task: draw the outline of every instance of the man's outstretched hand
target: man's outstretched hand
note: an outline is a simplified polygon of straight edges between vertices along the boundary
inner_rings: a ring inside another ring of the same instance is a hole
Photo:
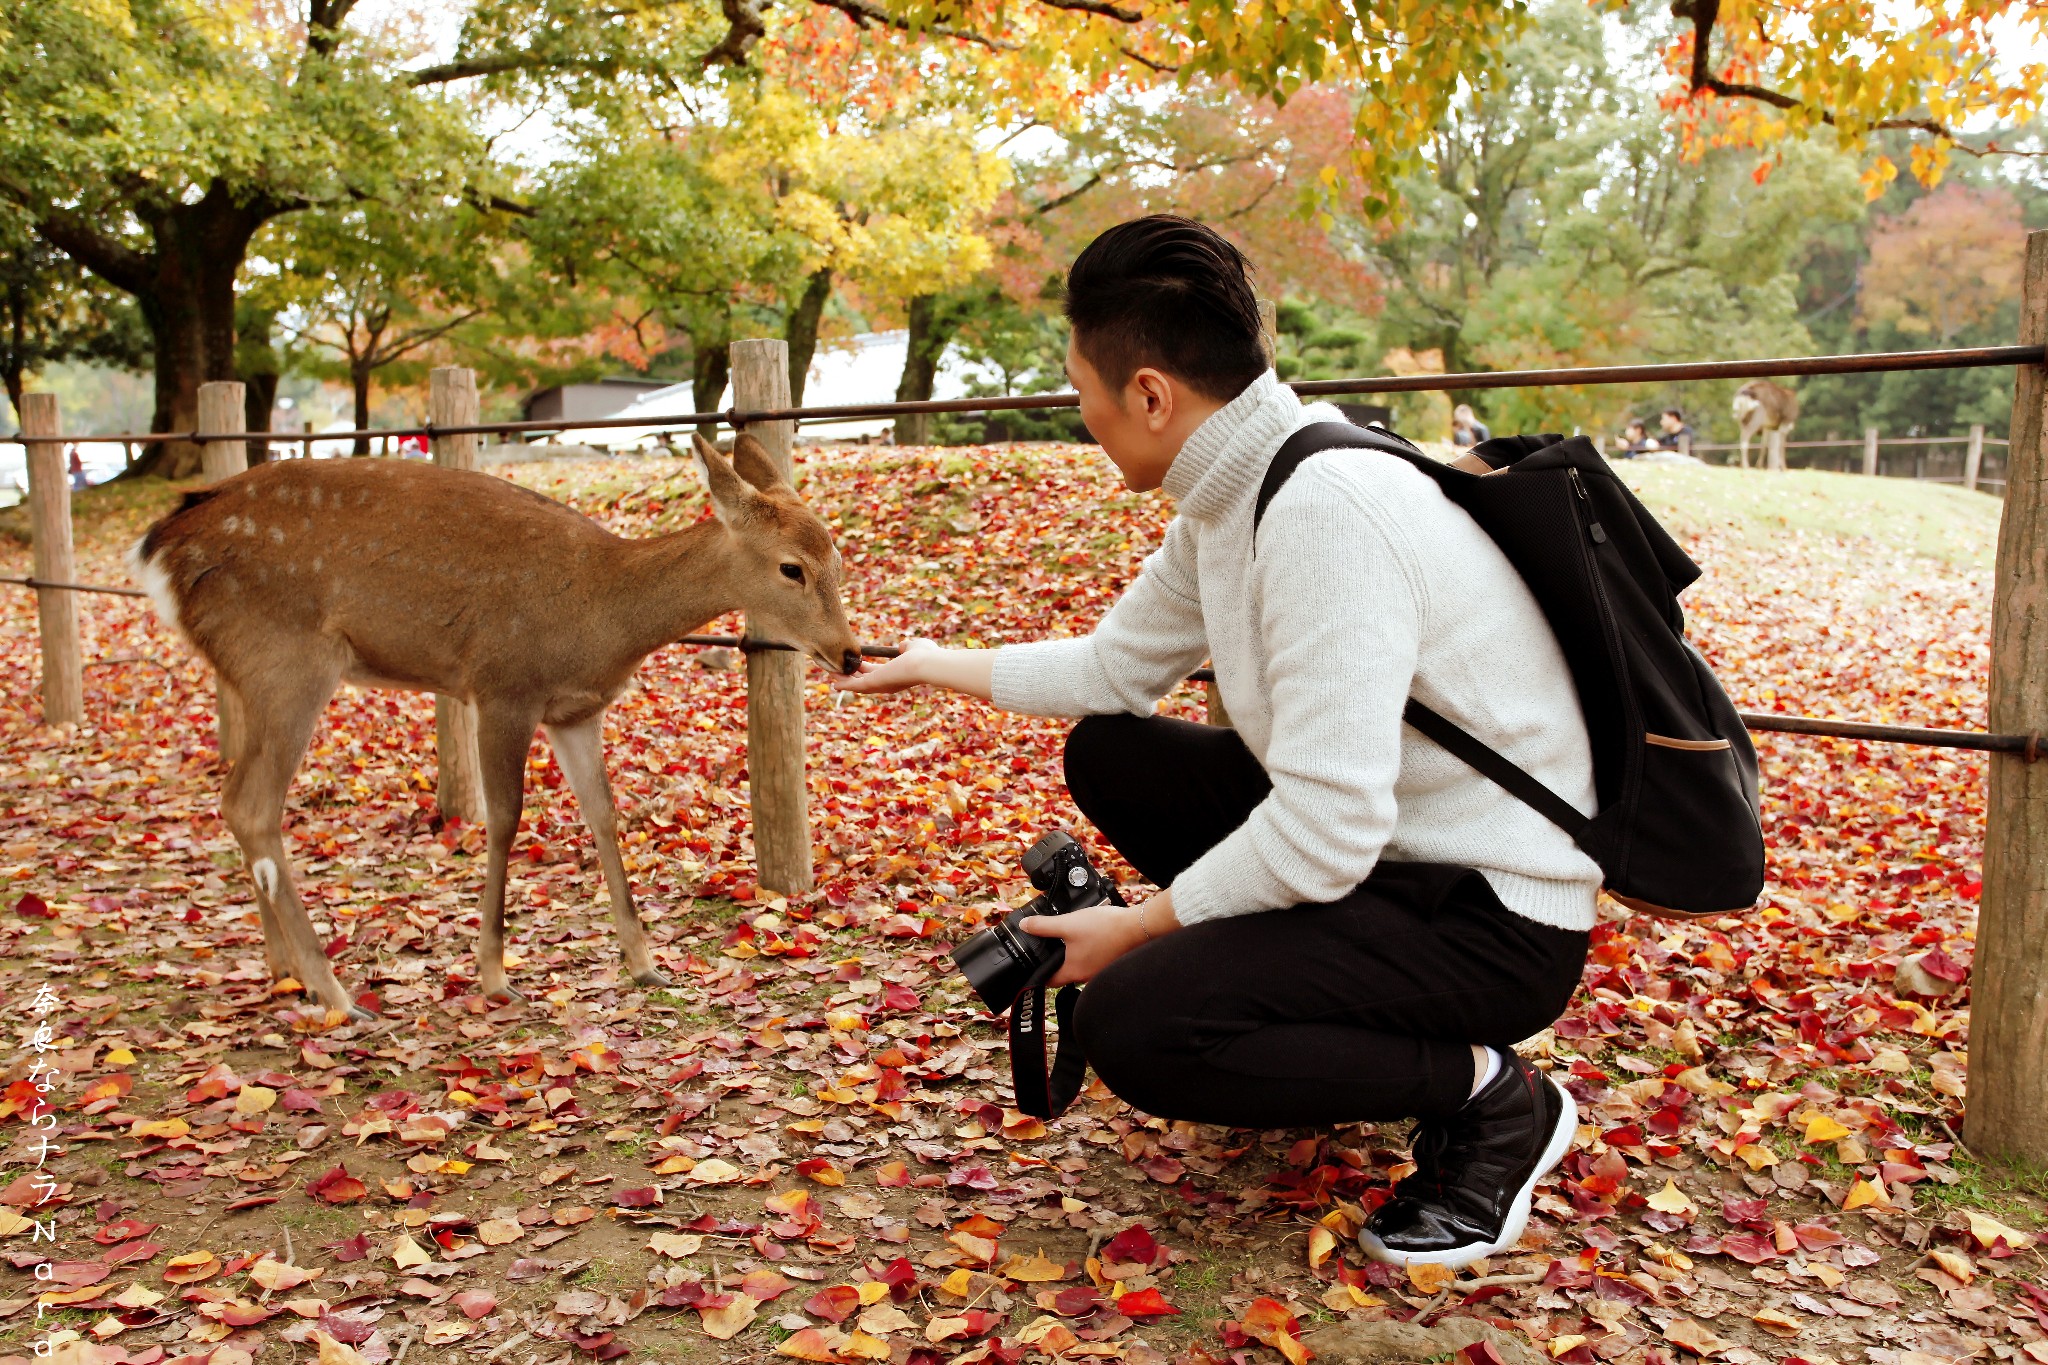
[[[892,694],[928,684],[989,700],[995,650],[945,649],[929,639],[914,638],[905,642],[898,657],[880,664],[864,663],[857,673],[830,678],[830,685],[836,690],[860,694]]]

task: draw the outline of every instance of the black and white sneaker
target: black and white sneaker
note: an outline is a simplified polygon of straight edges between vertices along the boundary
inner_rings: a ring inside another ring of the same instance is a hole
[[[1394,1198],[1373,1212],[1358,1236],[1366,1256],[1397,1265],[1434,1264],[1455,1269],[1514,1246],[1525,1230],[1537,1181],[1557,1166],[1574,1141],[1577,1115],[1574,1099],[1552,1079],[1503,1048],[1499,1073],[1458,1112],[1446,1119],[1418,1122],[1411,1146],[1417,1170],[1397,1184]]]

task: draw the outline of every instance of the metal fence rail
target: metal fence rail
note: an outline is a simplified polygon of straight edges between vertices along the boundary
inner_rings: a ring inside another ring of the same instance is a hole
[[[2048,359],[2048,347],[2006,346],[1733,361],[1706,361],[1617,366],[1367,377],[1291,382],[1290,387],[1302,397],[1360,394],[1671,382],[1709,379],[1893,372],[2041,364]],[[440,437],[632,428],[666,430],[715,425],[741,427],[762,422],[844,420],[912,415],[1065,409],[1078,407],[1077,394],[1053,394],[809,407],[731,409],[683,414],[667,418],[613,418],[457,423],[310,433],[211,431],[51,435],[29,439],[79,442],[143,444],[249,441],[290,444],[407,436]],[[27,444],[22,435],[0,438],[0,444]]]

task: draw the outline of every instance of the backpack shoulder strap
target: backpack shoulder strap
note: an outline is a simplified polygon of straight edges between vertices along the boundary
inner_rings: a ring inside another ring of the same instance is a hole
[[[1402,720],[1576,839],[1591,824],[1588,817],[1526,771],[1452,721],[1412,697],[1405,704]],[[1358,427],[1347,423],[1318,423],[1299,429],[1286,440],[1271,460],[1254,504],[1253,538],[1268,506],[1291,475],[1310,456],[1330,449],[1360,448],[1377,450],[1403,458],[1434,478],[1443,467],[1403,439],[1383,429]]]
[[[1286,439],[1271,460],[1256,497],[1253,518],[1254,537],[1268,507],[1281,488],[1306,459],[1325,450],[1344,448],[1372,449],[1417,462],[1434,463],[1409,442],[1383,428],[1355,426],[1349,423],[1326,422],[1312,424],[1299,429]]]

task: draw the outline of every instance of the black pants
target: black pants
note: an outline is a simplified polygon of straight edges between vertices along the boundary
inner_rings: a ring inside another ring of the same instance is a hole
[[[1111,1091],[1154,1116],[1256,1129],[1448,1115],[1467,1100],[1473,1076],[1470,1044],[1511,1044],[1541,1031],[1560,1015],[1580,981],[1589,935],[1538,924],[1505,909],[1478,872],[1448,865],[1388,862],[1343,899],[1191,925],[1126,954],[1083,989],[1074,1028],[1086,1055]],[[1143,876],[1163,887],[1244,821],[1270,788],[1268,778],[1234,731],[1165,718],[1120,716],[1086,718],[1068,736],[1066,779],[1076,804]]]

